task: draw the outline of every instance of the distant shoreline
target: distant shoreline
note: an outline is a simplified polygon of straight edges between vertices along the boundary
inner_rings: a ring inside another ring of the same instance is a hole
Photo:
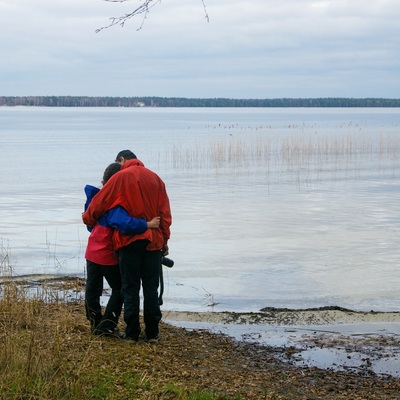
[[[0,106],[13,107],[21,106],[28,107],[110,107],[133,108],[251,108],[400,108],[400,99],[384,98],[341,98],[337,97],[317,98],[276,98],[254,99],[214,98],[192,98],[145,96],[124,97],[80,96],[0,96]]]

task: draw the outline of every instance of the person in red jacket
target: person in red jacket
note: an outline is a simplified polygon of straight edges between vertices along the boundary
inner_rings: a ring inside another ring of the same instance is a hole
[[[84,223],[89,226],[93,226],[100,217],[107,211],[117,206],[122,206],[129,214],[138,218],[149,220],[155,215],[160,217],[160,225],[158,229],[149,229],[142,233],[133,235],[128,234],[115,230],[113,235],[114,247],[118,252],[122,283],[122,291],[124,303],[124,318],[126,325],[125,337],[130,340],[137,341],[141,332],[139,316],[140,306],[140,288],[143,287],[145,333],[147,342],[157,342],[159,338],[159,323],[162,317],[158,297],[161,257],[168,254],[168,241],[170,237],[170,228],[172,220],[169,200],[164,183],[158,175],[145,167],[143,163],[129,150],[123,150],[116,156],[116,161],[122,165],[121,171],[111,177],[101,190],[93,199],[82,218]]]
[[[159,228],[159,216],[148,222],[144,219],[132,218],[122,207],[117,206],[105,213],[91,230],[85,254],[87,269],[86,267],[87,276],[85,294],[85,302],[86,314],[91,326],[91,332],[96,335],[117,335],[116,328],[121,312],[123,303],[121,291],[122,286],[117,254],[114,250],[112,238],[114,229],[118,229],[123,232],[131,234],[141,233],[150,228]],[[105,278],[111,289],[111,293],[103,315],[100,300],[103,290],[103,282]],[[121,169],[121,164],[113,163],[108,166],[104,172],[102,183],[105,184],[109,178]],[[85,185],[85,191],[87,198],[85,205],[85,210],[100,189],[90,185]]]

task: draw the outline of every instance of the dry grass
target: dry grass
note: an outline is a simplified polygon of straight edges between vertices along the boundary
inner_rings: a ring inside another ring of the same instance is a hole
[[[45,301],[27,296],[25,290],[11,281],[6,281],[0,288],[0,368],[1,374],[0,399],[39,399],[43,400],[86,399],[270,399],[400,399],[400,379],[382,378],[372,375],[294,368],[277,360],[268,348],[240,345],[228,338],[203,331],[190,331],[165,324],[161,326],[162,341],[154,346],[141,341],[135,345],[119,339],[95,337],[90,335],[82,302],[73,304],[60,301]]]
[[[203,331],[189,331],[162,323],[161,328],[162,341],[155,345],[144,342],[130,343],[121,339],[92,336],[85,316],[83,300],[72,302],[62,291],[80,293],[85,280],[75,278],[66,281],[62,286],[47,284],[33,296],[23,284],[12,279],[12,269],[9,265],[7,247],[1,246],[0,323],[0,398],[10,400],[93,400],[172,399],[185,400],[264,399],[400,399],[400,379],[376,376],[366,372],[359,374],[312,369],[296,368],[277,360],[273,349],[249,345],[241,345],[228,338]],[[290,356],[291,349],[287,348],[286,355]]]

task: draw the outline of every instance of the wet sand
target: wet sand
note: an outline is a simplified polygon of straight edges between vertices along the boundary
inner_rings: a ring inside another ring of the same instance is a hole
[[[380,375],[400,376],[400,312],[358,312],[337,307],[324,307],[316,309],[295,310],[266,308],[257,313],[207,312],[192,312],[164,311],[164,321],[170,324],[188,329],[203,329],[229,336],[241,342],[250,343],[266,348],[278,358],[292,365],[304,367],[315,367],[332,370],[346,370],[371,372]]]

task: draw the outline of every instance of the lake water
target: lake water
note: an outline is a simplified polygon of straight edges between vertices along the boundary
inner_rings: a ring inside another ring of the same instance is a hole
[[[176,263],[172,269],[164,268],[164,309],[196,311],[204,310],[256,311],[264,307],[306,308],[334,305],[359,310],[399,311],[400,307],[399,291],[400,283],[400,204],[399,199],[400,109],[234,109],[0,108],[1,177],[0,186],[0,239],[2,268],[10,264],[14,275],[48,274],[85,276],[84,254],[88,233],[81,221],[85,184],[99,185],[105,167],[114,160],[117,152],[128,147],[165,181],[170,198],[173,216],[170,256]]]

